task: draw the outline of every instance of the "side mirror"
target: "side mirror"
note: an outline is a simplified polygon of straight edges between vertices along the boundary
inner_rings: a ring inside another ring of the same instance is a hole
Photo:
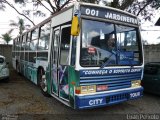
[[[77,16],[74,16],[72,20],[71,33],[71,35],[76,36],[78,36],[80,31],[79,25],[79,21]]]

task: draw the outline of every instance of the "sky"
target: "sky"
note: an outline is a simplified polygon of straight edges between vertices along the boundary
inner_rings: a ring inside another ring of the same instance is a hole
[[[15,14],[17,14],[14,10],[8,9],[6,9],[5,13],[4,11],[0,11],[0,17],[1,15],[0,22],[0,36],[10,30],[11,27],[9,26],[10,20],[15,20],[17,15]],[[18,31],[16,29],[18,28],[16,28],[14,32],[16,33]],[[3,43],[2,40],[1,43]]]
[[[142,39],[147,41],[150,44],[155,44],[160,43],[160,39],[159,35],[160,37],[160,27],[155,27],[154,25],[156,21],[157,21],[160,16],[160,12],[157,10],[158,11],[153,11],[155,15],[155,16],[152,20],[152,22],[147,21],[143,21],[143,24],[141,26],[142,31],[141,32]],[[12,28],[14,28],[14,32],[13,30],[12,35],[13,38],[17,36],[18,34],[18,28],[9,26],[10,20],[18,21],[18,15],[20,19],[21,18],[24,18],[22,17],[18,14],[17,13],[16,11],[11,8],[7,6],[7,10],[6,8],[5,11],[0,11],[0,36],[8,31]],[[50,16],[48,15],[50,15],[48,11],[42,7],[38,8],[41,9],[44,13],[48,13],[46,15],[46,17],[36,17],[30,16],[30,17],[35,23],[36,24],[40,23],[42,21],[48,17]],[[33,4],[30,3],[27,7],[26,5],[26,9],[29,8],[31,10],[33,10]],[[19,6],[21,5],[16,5],[16,7],[17,7],[20,12],[23,9]],[[26,19],[25,22],[26,24],[30,24]],[[3,43],[5,43],[1,40],[0,39],[0,44]],[[157,39],[158,37],[159,37],[159,39]],[[9,43],[12,44],[12,42]],[[49,6],[48,7],[49,9]]]

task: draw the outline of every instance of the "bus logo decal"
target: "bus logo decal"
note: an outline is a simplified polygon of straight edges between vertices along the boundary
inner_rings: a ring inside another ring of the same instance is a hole
[[[89,100],[89,104],[90,106],[95,105],[102,104],[103,103],[103,99],[104,98],[100,99]]]

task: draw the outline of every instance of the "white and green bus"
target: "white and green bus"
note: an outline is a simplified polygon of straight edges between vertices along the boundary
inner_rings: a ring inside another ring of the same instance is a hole
[[[52,16],[21,35],[14,39],[12,55],[13,67],[21,74],[34,83],[39,86],[42,92],[46,96],[52,96],[67,105],[75,109],[83,109],[110,105],[141,97],[143,91],[143,87],[141,87],[141,82],[143,75],[144,60],[143,59],[143,50],[138,21],[137,17],[131,14],[114,8],[84,3],[77,3],[56,13]]]

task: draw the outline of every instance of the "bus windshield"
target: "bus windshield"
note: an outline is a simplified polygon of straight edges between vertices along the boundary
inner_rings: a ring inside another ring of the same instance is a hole
[[[92,20],[82,19],[82,29],[81,36],[80,65],[85,67],[86,66],[97,66],[102,67],[109,66],[122,65],[120,66],[127,65],[140,65],[142,61],[141,60],[142,56],[140,46],[141,44],[138,32],[138,27],[133,27],[116,24],[111,23],[107,22],[94,21]]]

